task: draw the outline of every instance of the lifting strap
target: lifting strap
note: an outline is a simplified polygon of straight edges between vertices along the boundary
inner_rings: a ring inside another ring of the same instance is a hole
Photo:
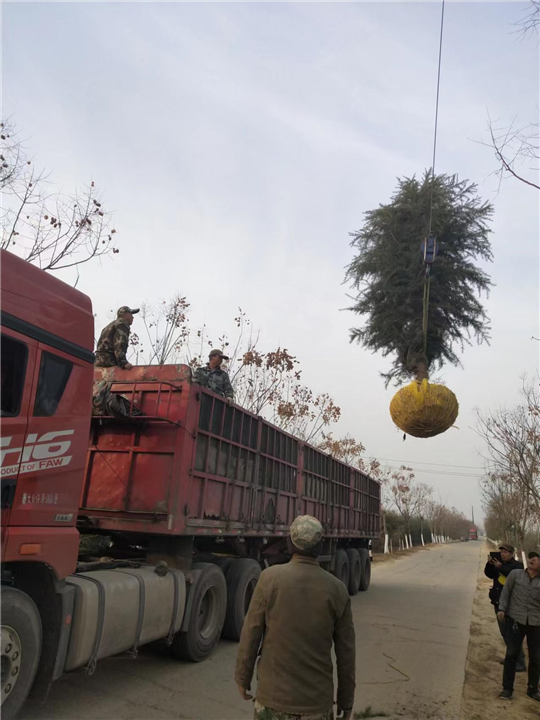
[[[101,643],[103,631],[105,615],[105,592],[102,583],[98,580],[83,574],[80,574],[75,577],[94,583],[98,590],[98,618],[94,643],[91,656],[85,668],[85,673],[88,675],[92,675],[95,671],[97,664],[97,659]]]

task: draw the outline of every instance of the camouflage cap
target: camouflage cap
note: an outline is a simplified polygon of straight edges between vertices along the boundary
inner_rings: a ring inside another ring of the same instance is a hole
[[[117,314],[118,318],[122,316],[126,313],[136,314],[138,313],[140,309],[131,308],[128,306],[122,306],[118,309]]]
[[[209,354],[209,358],[211,358],[214,356],[218,356],[225,360],[229,361],[229,357],[224,354],[221,350],[217,349],[213,349]]]
[[[309,550],[319,543],[322,538],[323,530],[321,523],[314,517],[307,515],[303,516],[298,516],[293,522],[290,527],[290,538],[293,545],[299,549],[304,550]]]

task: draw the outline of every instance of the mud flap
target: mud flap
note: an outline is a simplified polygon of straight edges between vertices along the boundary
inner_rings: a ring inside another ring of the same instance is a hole
[[[186,586],[187,595],[185,611],[181,626],[179,632],[186,632],[189,628],[193,604],[194,592],[196,586],[202,573],[201,569],[196,569],[191,572],[190,580]]]
[[[52,679],[53,681],[57,680],[63,673],[71,633],[75,594],[75,590],[73,586],[67,584],[57,592],[61,600],[61,605],[62,621],[60,629],[58,649]]]

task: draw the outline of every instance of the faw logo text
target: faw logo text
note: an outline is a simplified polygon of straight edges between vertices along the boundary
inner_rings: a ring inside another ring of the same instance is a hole
[[[0,438],[0,473],[1,477],[57,468],[67,466],[71,462],[72,456],[67,454],[70,449],[72,442],[66,438],[74,434],[74,430],[48,432],[38,437],[37,433],[28,434],[23,447],[11,447],[13,436],[9,436]]]

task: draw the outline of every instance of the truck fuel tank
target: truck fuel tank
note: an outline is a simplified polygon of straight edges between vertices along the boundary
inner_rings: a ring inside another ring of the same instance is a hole
[[[130,650],[136,652],[138,646],[160,639],[170,637],[179,630],[182,623],[186,600],[186,583],[184,574],[180,570],[168,569],[158,574],[154,566],[144,566],[137,568],[107,569],[75,574],[67,578],[67,583],[75,588],[75,597],[71,632],[64,671],[70,671],[85,665],[89,674],[94,671],[97,660]]]

